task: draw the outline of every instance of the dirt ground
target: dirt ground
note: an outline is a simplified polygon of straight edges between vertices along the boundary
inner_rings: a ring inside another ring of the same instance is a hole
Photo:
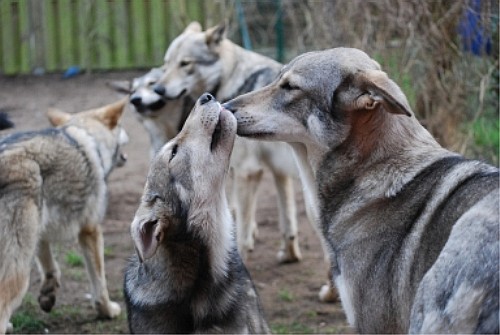
[[[131,139],[125,150],[130,158],[125,166],[114,171],[109,178],[109,204],[106,218],[104,222],[106,274],[111,298],[120,303],[123,310],[121,316],[114,320],[98,320],[89,300],[89,286],[85,269],[81,262],[80,251],[76,242],[61,245],[56,250],[62,273],[62,286],[58,294],[56,305],[50,314],[42,312],[37,305],[37,301],[40,279],[35,267],[32,272],[30,290],[13,318],[16,333],[128,333],[122,289],[123,270],[128,258],[134,251],[129,232],[129,226],[139,202],[149,164],[149,142],[146,132],[131,111],[127,110],[124,117],[124,126]],[[279,236],[274,185],[268,173],[265,179],[260,187],[257,218],[260,234],[256,244],[256,249],[250,256],[247,266],[257,286],[268,321],[274,333],[352,333],[352,329],[348,327],[340,303],[326,304],[318,301],[317,294],[326,279],[326,269],[319,240],[306,219],[300,186],[296,184],[299,221],[299,238],[304,260],[300,263],[279,265],[275,257],[279,247]],[[121,98],[105,86],[107,80],[130,79],[145,72],[131,72],[105,73],[85,75],[64,79],[59,75],[47,75],[39,77],[0,77],[0,110],[6,111],[16,125],[15,131],[41,129],[49,126],[45,113],[48,107],[54,107],[70,112],[75,112],[103,105]],[[2,136],[13,131],[3,131]]]

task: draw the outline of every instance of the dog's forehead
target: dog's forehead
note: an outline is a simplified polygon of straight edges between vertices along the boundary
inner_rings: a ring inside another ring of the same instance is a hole
[[[164,71],[160,68],[154,68],[142,76],[140,77],[134,78],[132,82],[132,88],[135,89],[139,87],[147,85],[151,82],[159,80],[162,76]]]
[[[206,38],[204,32],[185,32],[174,39],[174,41],[170,45],[165,55],[164,60],[166,62],[172,61],[176,61],[188,58],[193,59],[197,59],[204,56],[209,52],[208,48],[206,44]]]
[[[347,75],[358,72],[358,71],[380,69],[380,65],[361,50],[350,48],[337,48],[321,51],[309,52],[297,57],[284,67],[283,72],[283,76],[297,76],[307,80],[313,80],[316,82],[323,78],[329,81],[341,80]],[[329,75],[317,75],[326,73]]]

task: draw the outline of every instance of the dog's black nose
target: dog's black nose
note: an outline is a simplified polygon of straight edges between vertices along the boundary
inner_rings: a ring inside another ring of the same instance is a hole
[[[134,106],[138,107],[142,105],[142,98],[139,96],[131,96],[130,101]]]
[[[208,102],[212,100],[215,100],[213,96],[209,93],[204,93],[199,99],[200,105],[206,104]]]
[[[153,87],[153,91],[157,94],[161,96],[165,96],[166,92],[165,87],[162,85],[156,85]]]

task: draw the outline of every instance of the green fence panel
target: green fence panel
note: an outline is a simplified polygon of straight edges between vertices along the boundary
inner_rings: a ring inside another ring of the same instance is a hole
[[[83,69],[120,69],[149,67],[161,65],[167,46],[182,30],[187,23],[194,20],[203,23],[206,14],[204,10],[207,4],[202,0],[0,0],[0,73],[6,75],[65,71],[69,66],[79,66]]]

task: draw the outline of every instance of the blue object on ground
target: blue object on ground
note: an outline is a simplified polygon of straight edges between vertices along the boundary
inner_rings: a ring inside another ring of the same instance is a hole
[[[75,76],[79,74],[81,70],[80,71],[80,67],[76,66],[71,66],[64,72],[63,77],[64,78],[70,78]]]

